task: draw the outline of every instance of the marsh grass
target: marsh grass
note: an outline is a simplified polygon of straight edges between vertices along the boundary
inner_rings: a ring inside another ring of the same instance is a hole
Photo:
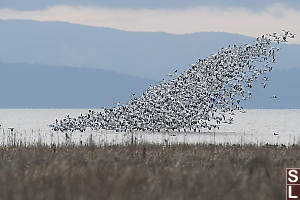
[[[214,199],[226,200],[245,199],[253,200],[268,199],[285,199],[285,167],[300,167],[300,146],[289,147],[244,145],[189,145],[185,144],[177,145],[120,145],[96,147],[91,140],[91,145],[79,146],[65,145],[48,147],[43,145],[11,147],[0,147],[0,199],[7,200],[26,199],[30,200],[41,199],[65,199],[122,199],[126,200],[157,199],[203,199],[207,200]]]

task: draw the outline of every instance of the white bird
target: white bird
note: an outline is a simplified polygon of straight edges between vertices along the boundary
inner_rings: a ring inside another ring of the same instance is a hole
[[[177,70],[175,70],[174,73],[170,73],[166,76],[175,77],[177,74]]]

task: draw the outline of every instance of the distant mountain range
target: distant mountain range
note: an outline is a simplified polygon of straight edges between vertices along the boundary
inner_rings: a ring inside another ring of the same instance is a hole
[[[205,57],[215,52],[222,47],[226,46],[231,43],[243,43],[253,40],[253,38],[237,35],[225,33],[200,33],[181,35],[174,35],[165,33],[153,32],[132,32],[124,31],[108,28],[83,26],[81,25],[58,22],[45,22],[14,20],[0,21],[0,61],[6,63],[20,63],[43,64],[54,66],[66,66],[104,69],[141,77],[155,79],[160,79],[166,74],[176,69],[181,70],[186,69],[188,65],[194,62],[201,57]]]
[[[113,106],[119,101],[126,103],[129,99],[132,93],[140,94],[151,84],[156,84],[155,81],[140,78],[99,69],[77,68],[59,66],[51,66],[35,64],[6,64],[0,63],[0,89],[1,93],[0,104],[0,108],[99,108],[103,106]]]
[[[151,84],[157,84],[157,81],[150,80],[114,72],[98,69],[80,68],[57,66],[52,66],[33,64],[8,64],[0,63],[0,89],[1,93],[0,104],[0,108],[99,108],[103,106],[113,106],[119,101],[126,103],[129,99],[132,93],[139,95]],[[253,90],[253,98],[245,103],[245,108],[300,108],[300,94],[299,90],[300,86],[300,69],[292,69],[288,70],[276,70],[271,73],[269,84],[265,90],[258,81]],[[277,95],[279,99],[272,99],[271,95]]]
[[[22,108],[26,107],[43,108],[76,108],[110,106],[115,104],[119,100],[126,102],[132,93],[140,94],[149,84],[153,84],[175,70],[182,71],[199,58],[204,58],[231,44],[242,44],[250,42],[256,38],[233,34],[210,32],[180,35],[175,35],[164,33],[140,32],[129,32],[106,28],[85,26],[59,22],[44,22],[17,20],[0,21],[0,87],[1,91],[0,108]],[[271,83],[269,88],[263,90],[259,87],[255,89],[254,98],[245,104],[247,108],[300,108],[300,94],[296,92],[300,86],[300,55],[300,45],[283,45],[283,49],[279,53],[277,61],[274,66],[275,71],[271,73]],[[274,94],[280,98],[275,99],[268,98]]]
[[[92,27],[74,24],[59,22],[44,22],[20,20],[0,20],[0,62],[9,63],[20,63],[43,64],[54,66],[66,66],[104,69],[130,75],[157,80],[163,78],[164,75],[177,69],[181,71],[187,68],[189,64],[194,63],[199,58],[204,58],[217,52],[220,48],[228,46],[230,44],[245,44],[256,39],[240,35],[218,32],[207,32],[179,35],[155,32],[134,32],[122,31],[110,28]],[[299,55],[300,51],[300,45],[285,45],[283,49],[280,53],[275,67],[282,68],[299,68],[300,59]]]

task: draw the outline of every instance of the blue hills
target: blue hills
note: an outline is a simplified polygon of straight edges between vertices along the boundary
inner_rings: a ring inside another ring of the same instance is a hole
[[[126,102],[132,93],[140,94],[150,84],[155,84],[168,73],[175,70],[182,71],[199,58],[204,58],[231,44],[245,44],[255,39],[241,35],[217,32],[208,32],[178,35],[150,32],[131,32],[99,27],[92,27],[60,22],[42,22],[23,20],[0,20],[0,87],[1,91],[0,108],[80,108],[110,106],[115,105],[116,101]],[[274,66],[274,70],[270,75],[270,84],[264,90],[259,83],[254,89],[253,99],[245,103],[246,108],[300,108],[300,95],[297,91],[300,86],[299,78],[300,74],[300,45],[290,44],[284,45],[278,56],[277,62]],[[277,95],[279,99],[270,99],[271,95]]]
[[[1,74],[0,75],[0,89],[1,93],[0,104],[0,108],[99,108],[103,106],[113,106],[119,101],[126,103],[129,99],[132,93],[140,94],[151,84],[155,84],[155,81],[109,71],[98,69],[80,68],[57,66],[51,66],[36,64],[8,64],[0,63]]]
[[[157,79],[161,79],[163,75],[168,73],[176,69],[186,69],[188,65],[194,62],[201,57],[205,57],[216,52],[220,48],[226,46],[231,43],[245,43],[253,40],[253,38],[237,35],[225,33],[211,33],[207,32],[181,35],[176,35],[157,32],[131,32],[118,30],[109,28],[85,26],[60,22],[44,22],[17,20],[0,21],[0,28],[1,32],[0,43],[0,61],[6,63],[18,63],[45,64],[53,66],[66,66],[105,69],[146,78]]]
[[[0,89],[1,93],[0,104],[0,108],[99,108],[103,106],[114,106],[119,101],[126,103],[129,99],[132,93],[139,95],[150,85],[156,85],[158,81],[133,76],[100,69],[80,68],[60,66],[52,66],[37,64],[10,64],[0,63],[1,74],[0,75]],[[265,90],[258,80],[252,91],[253,91],[253,98],[243,104],[248,108],[277,108],[284,109],[300,108],[300,95],[299,91],[300,85],[300,69],[292,69],[288,70],[275,70],[270,73],[270,79]],[[271,95],[277,95],[278,99],[272,99]]]

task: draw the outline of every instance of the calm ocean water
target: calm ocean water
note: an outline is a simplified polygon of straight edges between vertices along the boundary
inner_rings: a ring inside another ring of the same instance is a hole
[[[222,125],[219,131],[209,131],[205,130],[201,133],[171,133],[142,133],[128,134],[103,131],[88,131],[84,133],[77,132],[69,133],[67,140],[65,133],[60,133],[52,132],[48,126],[51,123],[68,115],[75,117],[83,113],[87,112],[87,109],[0,109],[0,122],[1,126],[0,135],[0,145],[5,145],[14,142],[20,142],[28,144],[40,142],[45,144],[58,143],[72,143],[77,144],[82,143],[86,143],[92,140],[97,144],[114,144],[131,142],[133,137],[134,142],[167,143],[231,143],[244,144],[248,143],[261,144],[269,143],[274,144],[281,144],[290,145],[300,143],[300,109],[288,110],[277,110],[267,109],[249,110],[245,113],[237,113],[234,117],[234,123],[230,125],[226,124]],[[9,128],[15,128],[12,133]]]

